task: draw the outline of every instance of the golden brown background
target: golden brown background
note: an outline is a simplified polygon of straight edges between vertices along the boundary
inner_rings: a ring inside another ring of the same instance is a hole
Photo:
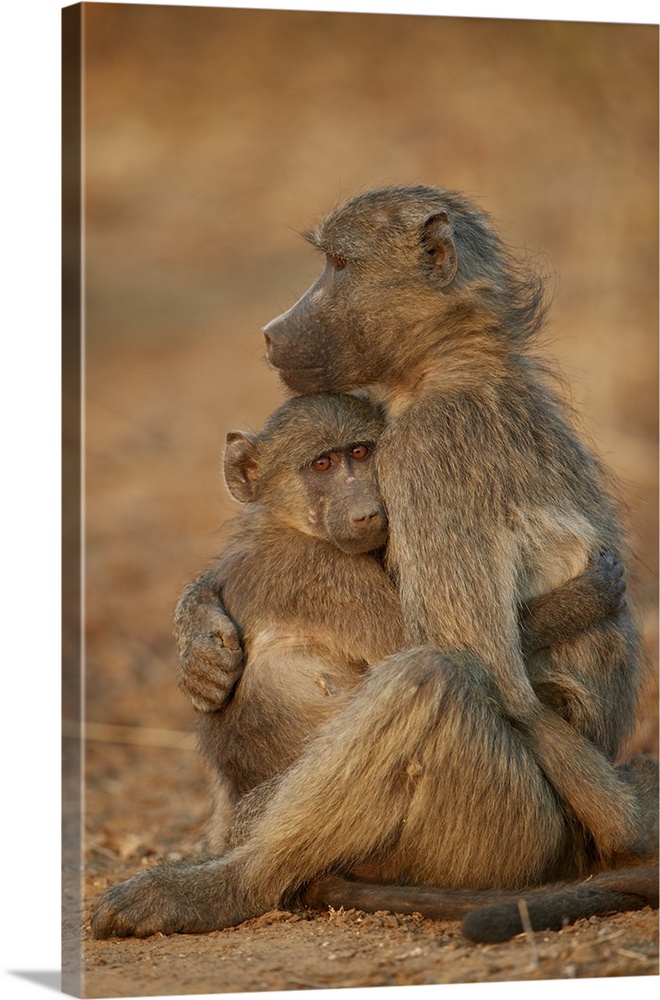
[[[261,325],[292,303],[319,271],[319,262],[297,233],[345,197],[368,186],[417,182],[465,190],[493,214],[507,241],[540,255],[540,266],[554,270],[549,352],[561,362],[587,434],[622,481],[640,561],[637,599],[651,643],[656,635],[657,129],[657,31],[654,27],[399,16],[85,4],[85,119],[87,346],[87,570],[89,719],[185,728],[191,716],[176,692],[169,616],[180,587],[221,547],[221,524],[233,508],[221,482],[220,459],[226,430],[259,425],[283,397],[276,379],[262,361]]]
[[[261,326],[296,299],[318,272],[319,262],[297,233],[356,190],[391,183],[422,183],[465,190],[493,214],[504,237],[553,272],[554,301],[547,348],[567,378],[585,433],[620,478],[638,560],[628,573],[649,649],[652,674],[657,660],[657,28],[648,26],[84,4],[84,152],[86,227],[86,500],[87,718],[93,722],[181,731],[192,728],[193,712],[176,689],[171,614],[177,594],[223,544],[223,523],[233,510],[221,479],[220,460],[226,430],[258,426],[284,396],[262,359]],[[87,807],[92,855],[105,878],[195,831],[207,808],[201,772],[192,754],[169,749],[115,748],[90,741]],[[657,735],[657,707],[652,683],[643,704],[635,746],[653,749]],[[123,979],[97,986],[117,993]]]

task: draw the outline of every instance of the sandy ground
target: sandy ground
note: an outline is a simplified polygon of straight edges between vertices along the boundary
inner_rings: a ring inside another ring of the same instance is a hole
[[[171,611],[181,586],[221,547],[232,506],[221,483],[219,459],[226,430],[259,426],[283,395],[261,359],[260,327],[300,294],[318,270],[313,254],[295,234],[347,193],[389,180],[438,184],[470,191],[495,214],[508,241],[541,252],[541,264],[554,270],[555,301],[548,350],[563,370],[585,432],[618,475],[638,559],[629,568],[630,588],[647,642],[649,673],[632,748],[657,751],[657,435],[656,431],[657,311],[657,32],[649,28],[276,13],[88,5],[86,16],[87,319],[86,402],[86,717],[90,724],[85,758],[83,934],[74,916],[66,927],[68,974],[82,962],[84,996],[92,997],[657,974],[657,918],[652,912],[590,920],[559,932],[496,946],[471,946],[453,924],[392,915],[276,913],[214,935],[97,942],[86,931],[87,908],[105,885],[161,858],[194,854],[209,812],[207,778],[192,748],[193,711],[175,688],[175,652],[170,634]],[[65,699],[67,733],[75,732],[76,700],[72,690]]]
[[[648,909],[636,913],[584,920],[559,932],[521,936],[501,945],[475,945],[462,938],[460,924],[385,913],[332,912],[325,914],[274,911],[235,928],[206,935],[155,936],[145,940],[85,941],[83,967],[86,997],[314,989],[324,988],[658,975],[658,914]],[[173,859],[194,854],[207,805],[206,787],[193,753],[174,749],[97,745],[90,745],[87,811],[94,821],[87,840],[86,896],[90,899],[110,883],[164,857]],[[139,817],[135,816],[135,802],[140,802]]]

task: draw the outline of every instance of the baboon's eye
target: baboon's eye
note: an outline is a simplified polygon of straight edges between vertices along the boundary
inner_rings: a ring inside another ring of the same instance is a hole
[[[356,460],[360,461],[366,458],[370,451],[369,447],[364,444],[358,444],[353,446],[350,453],[352,458]]]
[[[332,462],[330,457],[326,455],[327,456],[321,456],[315,459],[312,463],[312,468],[319,472],[323,472],[327,471],[331,468]]]

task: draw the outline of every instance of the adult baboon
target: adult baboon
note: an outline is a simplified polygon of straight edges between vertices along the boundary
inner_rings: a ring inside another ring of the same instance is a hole
[[[228,607],[244,625],[249,664],[227,711],[204,716],[206,750],[239,794],[257,780],[267,780],[300,751],[300,733],[310,744],[298,761],[273,783],[245,843],[221,859],[151,869],[103,893],[92,922],[97,935],[207,930],[237,922],[298,895],[310,879],[325,871],[348,872],[365,862],[381,879],[453,886],[516,886],[585,870],[591,856],[581,831],[569,818],[529,752],[526,740],[507,722],[487,671],[473,655],[446,654],[424,647],[393,655],[364,671],[370,658],[398,645],[402,632],[397,594],[377,558],[362,552],[382,543],[385,525],[372,474],[370,452],[381,427],[370,406],[354,399],[310,398],[286,403],[258,437],[230,434],[226,470],[233,494],[250,503],[243,527],[215,570]],[[603,610],[601,590],[618,606],[617,572],[605,560],[593,579],[574,580],[564,589],[567,617],[590,606]],[[484,901],[500,902],[503,894],[438,893],[434,915],[462,915]],[[379,908],[411,908],[414,889],[401,901],[401,886],[368,886]],[[539,621],[545,620],[554,639],[563,615],[547,613],[553,602],[561,610],[562,590],[539,603]],[[337,881],[312,885],[309,901],[337,901]],[[645,905],[638,874],[637,888],[617,897],[618,905]],[[641,763],[620,778],[640,786]],[[546,639],[534,635],[534,615],[527,624],[532,648]],[[335,715],[311,738],[310,725],[330,714]],[[228,755],[218,761],[216,738],[228,742]],[[361,892],[360,883],[348,882],[348,895]]]
[[[515,265],[484,214],[457,193],[418,186],[367,192],[331,213],[309,239],[326,257],[321,277],[291,309],[265,327],[268,360],[293,392],[369,390],[385,407],[388,424],[379,444],[378,477],[389,520],[388,564],[402,601],[406,645],[424,644],[477,656],[487,668],[510,721],[526,733],[535,760],[603,857],[632,844],[638,833],[637,806],[628,786],[611,767],[632,727],[638,691],[638,636],[629,611],[524,663],[516,612],[521,603],[579,573],[594,549],[622,550],[624,542],[603,469],[578,439],[529,346],[544,317],[542,287]]]

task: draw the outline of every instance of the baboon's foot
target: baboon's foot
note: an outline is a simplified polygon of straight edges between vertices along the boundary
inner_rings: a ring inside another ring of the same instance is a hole
[[[160,932],[165,934],[182,933],[201,933],[233,926],[268,909],[251,906],[237,891],[235,874],[227,863],[214,859],[206,862],[192,861],[163,865],[146,870],[105,890],[94,905],[91,921],[92,930],[96,938],[136,936],[144,937]]]

